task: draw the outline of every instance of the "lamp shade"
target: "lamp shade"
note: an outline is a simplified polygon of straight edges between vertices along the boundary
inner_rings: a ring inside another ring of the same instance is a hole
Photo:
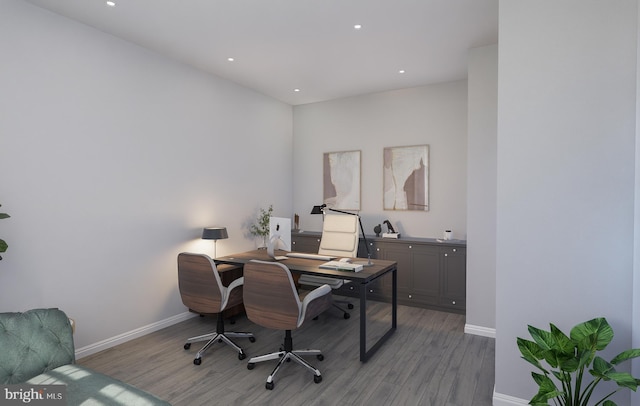
[[[223,239],[227,239],[228,235],[226,227],[208,227],[203,229],[202,238],[203,239],[214,240]]]
[[[319,205],[313,206],[312,210],[310,214],[323,214],[323,210],[326,206],[326,204],[321,204],[323,205]]]

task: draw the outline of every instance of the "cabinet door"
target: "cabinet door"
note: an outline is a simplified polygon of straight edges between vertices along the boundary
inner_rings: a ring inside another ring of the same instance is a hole
[[[442,284],[441,305],[449,307],[461,311],[465,311],[466,301],[466,249],[457,247],[453,248],[442,248]]]
[[[412,282],[411,279],[411,272],[412,266],[411,255],[409,245],[405,244],[379,244],[376,248],[376,257],[381,259],[395,261],[397,262],[397,286],[399,298],[405,298],[411,289]],[[385,281],[386,283],[390,285],[390,281]]]
[[[320,236],[314,235],[292,234],[292,251],[310,253],[318,253],[319,248],[320,244]]]
[[[437,247],[425,245],[412,245],[411,252],[412,265],[411,278],[412,295],[415,300],[422,304],[435,305],[438,303],[438,298],[440,294],[441,277],[440,268],[440,253]]]

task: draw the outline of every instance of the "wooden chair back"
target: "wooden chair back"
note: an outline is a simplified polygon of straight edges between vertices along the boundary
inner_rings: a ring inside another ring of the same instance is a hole
[[[183,304],[193,311],[202,314],[214,314],[222,311],[223,295],[223,286],[215,264],[211,258],[204,254],[186,253],[180,253],[177,260],[178,266],[178,280],[180,293]]]
[[[244,286],[243,301],[248,318],[255,323],[267,328],[279,330],[292,330],[297,328],[301,311],[301,303],[289,269],[283,264],[275,262],[251,261],[244,266]]]

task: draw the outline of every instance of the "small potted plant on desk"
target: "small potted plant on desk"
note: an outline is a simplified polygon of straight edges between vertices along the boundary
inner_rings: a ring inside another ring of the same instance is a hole
[[[570,406],[585,406],[592,405],[615,406],[614,402],[608,399],[622,388],[628,388],[635,391],[640,384],[640,380],[625,372],[617,372],[614,366],[631,359],[640,356],[640,349],[625,350],[608,362],[595,354],[607,346],[615,334],[605,318],[596,318],[577,325],[571,329],[569,337],[551,323],[549,332],[528,325],[528,330],[534,341],[517,338],[517,344],[523,359],[538,368],[542,373],[532,372],[532,377],[539,387],[539,391],[530,401],[530,405],[548,405],[548,401],[553,399],[555,405]],[[594,404],[589,402],[595,388],[601,381],[614,381],[618,386]],[[584,373],[586,368],[591,377]],[[543,359],[548,366],[542,364]],[[556,383],[560,383],[559,388]]]
[[[263,244],[261,248],[265,248],[267,244],[266,245],[266,240],[269,234],[269,224],[273,209],[272,204],[266,210],[260,207],[260,213],[256,220],[256,223],[250,226],[250,233],[255,236],[259,236],[263,238],[262,239]]]

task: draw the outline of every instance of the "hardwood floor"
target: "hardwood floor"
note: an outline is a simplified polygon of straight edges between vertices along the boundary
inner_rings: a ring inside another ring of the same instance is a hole
[[[231,348],[222,343],[216,343],[205,353],[199,366],[193,365],[193,358],[204,343],[194,343],[189,350],[184,350],[183,345],[186,338],[215,331],[215,318],[196,317],[77,361],[82,364],[136,386],[170,402],[175,406],[220,405],[415,405],[449,406],[458,405],[491,406],[494,381],[494,339],[464,334],[464,315],[454,314],[404,306],[398,306],[398,330],[366,364],[359,361],[359,311],[357,306],[346,321],[337,309],[333,309],[293,332],[293,349],[313,348],[322,350],[325,358],[322,362],[314,358],[307,359],[321,371],[323,379],[318,385],[313,382],[313,374],[294,362],[284,364],[276,376],[274,390],[265,390],[265,380],[277,361],[258,363],[252,371],[245,367],[250,357],[277,351],[283,340],[284,332],[265,329],[250,322],[245,316],[237,317],[235,324],[226,323],[226,331],[252,331],[257,339],[253,344],[246,339],[235,339],[248,355],[242,362]],[[375,320],[368,325],[368,334],[376,334],[377,327],[386,328],[389,318],[387,304],[373,303],[367,310],[368,318]]]

